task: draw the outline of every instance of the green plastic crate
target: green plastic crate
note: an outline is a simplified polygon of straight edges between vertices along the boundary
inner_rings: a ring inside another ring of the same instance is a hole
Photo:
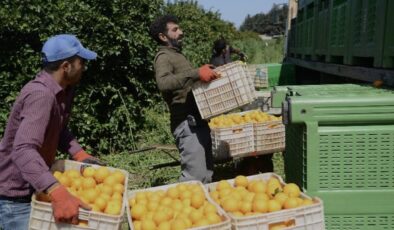
[[[394,223],[394,167],[394,98],[390,92],[374,94],[360,94],[333,96],[293,96],[286,99],[284,114],[286,129],[285,173],[287,182],[293,182],[302,187],[307,194],[320,197],[324,202],[327,229],[355,229],[364,230],[393,229]]]
[[[384,46],[383,53],[383,67],[386,68],[394,68],[394,12],[394,1],[387,1],[386,10],[386,15],[385,13],[386,18]]]
[[[328,38],[329,54],[331,56],[341,56],[344,60],[348,50],[348,45],[347,47],[349,35],[348,30],[349,32],[349,26],[350,0],[332,0],[330,2],[330,6],[329,13],[330,11],[329,21],[330,19],[329,26],[329,34]],[[328,61],[333,61],[332,59]]]
[[[329,21],[329,0],[317,0],[317,10],[315,30],[315,36],[316,40],[315,47],[315,51],[314,51],[316,55],[322,55],[326,56],[327,54],[328,37]]]
[[[359,65],[364,65],[378,67],[382,66],[383,39],[384,31],[386,9],[385,8],[387,0],[351,0],[351,14],[350,18],[349,45],[349,49],[348,58],[344,64]]]

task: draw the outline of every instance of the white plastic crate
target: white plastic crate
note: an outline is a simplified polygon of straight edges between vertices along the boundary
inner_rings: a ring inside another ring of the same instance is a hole
[[[251,77],[255,88],[259,88],[257,89],[263,88],[267,88],[268,86],[268,70],[266,66],[255,64],[247,64],[246,68],[249,76]]]
[[[215,159],[226,159],[231,157],[235,158],[244,156],[254,152],[254,131],[252,123],[251,123],[225,128],[215,128],[211,129],[212,148],[213,154]]]
[[[126,205],[126,195],[128,183],[128,172],[124,170],[108,167],[107,167],[111,172],[115,170],[121,171],[125,176],[123,199],[121,211],[120,215],[109,215],[104,213],[84,210],[80,208],[79,211],[79,219],[87,221],[88,226],[87,227],[62,223],[60,224],[55,223],[51,203],[39,201],[36,199],[36,195],[33,195],[31,205],[31,211],[29,223],[29,230],[78,230],[95,229],[118,230],[121,226],[122,220],[123,222],[124,209]],[[67,160],[58,160],[51,168],[52,171],[60,171],[62,172],[66,170],[73,169],[80,171],[87,167],[91,167],[98,168],[98,165],[88,164]]]
[[[254,143],[256,154],[257,155],[267,154],[272,153],[284,151],[285,147],[285,127],[281,121],[270,121],[262,123],[254,123]]]
[[[245,70],[245,65],[238,61],[218,67],[213,71],[220,73],[221,77],[208,83],[206,83],[199,81],[194,84],[192,88],[193,93],[198,108],[202,118],[205,119],[222,114],[250,103],[256,98],[254,88]]]
[[[283,229],[286,230],[325,230],[323,201],[315,196],[313,199],[314,204],[290,209],[285,209],[275,212],[256,215],[254,216],[238,217],[230,213],[227,214],[230,216],[233,230],[269,230],[273,225],[287,222],[291,222],[294,225]],[[274,177],[278,179],[283,187],[285,184],[283,180],[279,175],[272,173],[264,173],[247,177],[249,181],[253,180],[262,179],[267,181],[269,178]],[[216,187],[218,182],[205,185],[208,191],[214,190]],[[234,179],[226,180],[234,187]],[[310,198],[305,194],[301,192],[301,198]]]
[[[134,197],[138,192],[151,191],[157,191],[161,190],[165,191],[169,188],[177,186],[177,185],[182,183],[182,184],[186,183],[187,184],[197,184],[204,190],[205,196],[208,201],[209,202],[216,206],[217,209],[220,216],[221,216],[225,219],[220,223],[202,227],[188,228],[191,230],[231,230],[231,224],[229,216],[226,213],[220,206],[215,203],[209,195],[204,186],[200,181],[186,181],[188,182],[175,183],[173,184],[160,186],[144,189],[128,191],[127,196],[128,199]],[[128,202],[126,202],[127,216],[129,225],[131,230],[134,230],[133,224],[131,216],[131,212],[130,207]]]

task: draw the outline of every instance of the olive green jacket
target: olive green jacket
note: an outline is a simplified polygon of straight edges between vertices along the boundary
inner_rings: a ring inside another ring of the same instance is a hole
[[[154,62],[155,76],[158,88],[162,94],[164,99],[169,107],[171,119],[171,127],[172,133],[182,121],[186,120],[188,115],[194,116],[197,120],[201,120],[201,118],[191,90],[193,83],[199,80],[198,68],[193,68],[192,64],[190,63],[182,53],[175,48],[163,46],[160,46],[158,52],[155,57]]]

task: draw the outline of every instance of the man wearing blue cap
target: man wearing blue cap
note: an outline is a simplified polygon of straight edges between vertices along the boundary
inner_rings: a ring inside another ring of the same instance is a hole
[[[67,124],[70,118],[71,106],[74,95],[74,86],[79,82],[87,60],[94,60],[98,54],[83,47],[79,40],[73,35],[62,34],[49,38],[45,43],[42,49],[43,61],[43,70],[37,74],[36,78],[24,86],[15,102],[9,117],[4,135],[0,143],[0,229],[28,229],[31,196],[34,191],[45,192],[49,194],[52,204],[53,212],[56,222],[78,224],[78,211],[79,207],[90,209],[87,205],[69,193],[65,187],[59,183],[51,173],[49,168],[54,162],[57,149],[68,152],[74,160],[90,163],[101,164],[99,160],[86,153],[67,129]]]

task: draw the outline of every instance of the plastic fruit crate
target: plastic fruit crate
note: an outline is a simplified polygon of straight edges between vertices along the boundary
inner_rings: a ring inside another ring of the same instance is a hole
[[[256,99],[254,87],[249,78],[245,69],[245,65],[238,61],[218,67],[213,71],[220,73],[221,77],[208,83],[206,83],[199,81],[193,85],[192,90],[196,103],[202,118],[205,119],[222,114],[250,103]]]
[[[268,121],[270,122],[258,123],[254,123],[254,143],[256,155],[268,154],[278,152],[282,152],[285,148],[285,127],[281,121]]]
[[[79,219],[86,221],[88,226],[81,226],[61,223],[59,224],[55,223],[51,203],[39,201],[36,199],[36,195],[33,195],[31,205],[31,211],[29,223],[29,230],[43,230],[41,229],[52,230],[64,229],[71,230],[101,229],[112,230],[118,230],[121,226],[122,220],[123,222],[124,209],[126,205],[126,190],[128,182],[128,172],[124,170],[108,167],[107,167],[110,171],[119,170],[125,175],[125,180],[124,184],[125,190],[123,193],[123,199],[121,211],[120,215],[109,215],[104,213],[84,210],[85,209],[79,209]],[[84,168],[89,167],[98,168],[98,165],[87,164],[68,160],[58,160],[51,168],[52,171],[58,171],[62,172],[71,169],[75,169],[82,172]]]
[[[263,65],[253,64],[247,64],[246,69],[248,73],[249,76],[253,79],[254,87],[258,89],[264,88],[268,88],[268,78],[267,71],[268,73],[267,67]]]
[[[326,224],[328,229],[346,229],[369,230],[392,229],[394,225],[394,217],[393,212],[394,202],[392,198],[394,194],[394,160],[393,156],[394,150],[394,99],[391,92],[372,95],[368,94],[361,95],[319,96],[295,96],[287,98],[285,104],[284,117],[287,121],[286,130],[286,152],[284,156],[286,179],[303,187],[307,194],[320,197],[325,203]]]
[[[200,181],[188,181],[186,182],[176,183],[168,185],[159,186],[145,189],[135,190],[129,190],[128,193],[127,200],[134,197],[138,192],[155,191],[161,191],[159,190],[165,191],[172,187],[174,187],[180,184],[196,184],[200,186],[203,190],[205,194],[206,199],[211,203],[216,206],[218,213],[222,218],[222,222],[215,224],[210,225],[201,227],[188,228],[188,229],[193,230],[231,230],[231,225],[229,216],[226,214],[224,210],[211,199],[206,189]],[[129,226],[131,230],[134,230],[133,222],[131,216],[131,212],[129,202],[126,202],[127,215]]]
[[[254,130],[252,122],[247,124],[243,124],[226,128],[215,128],[211,129],[212,148],[213,154],[215,159],[225,159],[233,157],[234,158],[246,156],[255,151],[254,148]]]
[[[322,200],[316,197],[313,197],[314,204],[306,206],[303,206],[291,209],[284,209],[279,211],[251,216],[238,217],[230,213],[227,214],[231,217],[232,230],[269,230],[278,224],[290,222],[293,225],[283,229],[290,230],[324,230],[325,228],[323,204]],[[249,181],[261,179],[267,181],[269,178],[274,177],[278,179],[283,187],[285,184],[283,180],[279,175],[272,173],[264,173],[247,177]],[[205,185],[210,192],[215,189],[218,182]],[[228,180],[228,182],[234,187],[234,179]],[[301,198],[311,198],[303,193],[301,193]]]

